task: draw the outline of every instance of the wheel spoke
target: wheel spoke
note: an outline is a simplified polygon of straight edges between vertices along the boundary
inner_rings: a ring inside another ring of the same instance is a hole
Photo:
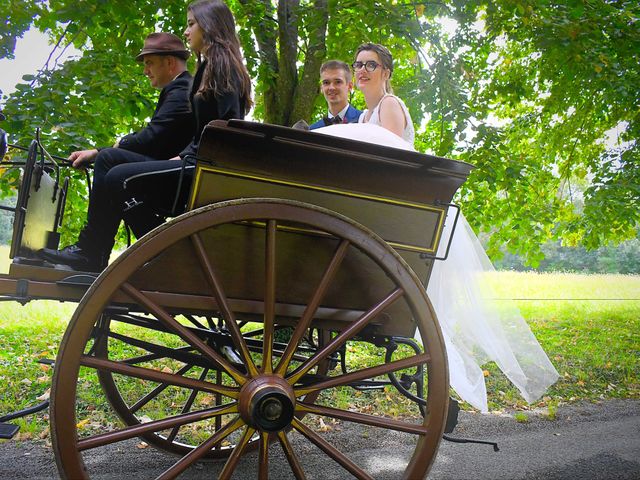
[[[121,287],[123,291],[133,299],[151,311],[159,320],[176,333],[184,340],[198,350],[211,361],[225,370],[238,384],[243,385],[246,381],[246,377],[238,371],[235,367],[187,328],[175,320],[169,313],[146,296],[130,284],[125,282]]]
[[[236,417],[233,421],[231,421],[207,440],[201,444],[179,460],[156,479],[159,480],[167,480],[175,478],[181,473],[198,460],[230,434],[242,427],[244,423],[240,417]]]
[[[150,392],[140,399],[133,405],[128,409],[133,413],[137,412],[141,408],[167,388],[170,386],[166,383],[162,383],[156,387]],[[182,376],[189,370],[194,366],[192,365],[186,365],[176,372],[174,374]]]
[[[297,419],[294,418],[292,423],[293,427],[305,436],[309,440],[317,446],[328,455],[354,476],[359,479],[373,480],[373,478],[338,450],[323,439],[320,436]]]
[[[219,417],[226,414],[238,413],[237,403],[232,403],[203,410],[174,416],[159,420],[126,427],[120,430],[85,438],[78,441],[78,449],[81,451],[98,447],[110,444],[139,436],[151,432],[155,432],[204,420],[215,417]]]
[[[239,394],[239,389],[181,376],[141,367],[132,366],[118,362],[83,355],[80,360],[81,365],[98,369],[98,370],[111,372],[161,383],[203,391],[207,391],[215,393],[220,393],[231,398],[238,398]]]
[[[326,358],[340,348],[345,342],[353,337],[359,332],[374,318],[400,298],[403,296],[404,292],[400,289],[396,289],[384,299],[366,312],[356,321],[351,324],[348,328],[344,330],[336,337],[293,372],[287,379],[290,384],[294,384],[321,361]]]
[[[420,364],[427,363],[431,358],[428,353],[424,353],[418,355],[372,367],[365,368],[354,372],[329,378],[318,383],[301,387],[294,390],[297,397],[316,391],[334,387],[347,385],[352,382],[356,382],[381,375],[385,375],[391,372],[406,368],[414,367]]]
[[[278,433],[278,439],[282,447],[288,462],[296,479],[299,480],[305,480],[306,476],[298,459],[288,439],[287,435],[283,430]]]
[[[306,413],[310,413],[367,425],[414,434],[422,435],[426,435],[427,430],[422,424],[409,423],[378,416],[370,415],[327,407],[299,402],[296,408],[296,412]]]
[[[276,369],[276,374],[285,375],[289,365],[301,339],[309,327],[313,317],[343,260],[346,255],[350,242],[347,240],[342,240],[335,252],[302,316],[297,325]]]
[[[259,450],[258,459],[258,480],[268,480],[269,464],[269,458],[268,454],[269,446],[269,433],[265,432],[261,432],[260,434],[258,450]]]
[[[194,348],[188,346],[177,348],[171,348],[127,336],[111,331],[108,337],[121,341],[124,343],[149,351],[151,355],[142,355],[137,357],[133,357],[122,360],[122,363],[133,364],[151,361],[163,358],[167,358],[204,367],[209,362],[199,355],[194,354],[189,352]]]
[[[236,346],[239,350],[242,357],[249,373],[251,377],[257,375],[257,369],[237,324],[234,313],[230,307],[222,286],[208,256],[200,235],[196,232],[191,238],[197,255],[206,278],[213,291],[213,294],[220,309],[228,329]]]
[[[263,361],[262,370],[266,373],[272,373],[273,369],[273,342],[275,307],[276,275],[276,222],[272,220],[267,221],[265,253],[265,293],[263,331]]]
[[[184,405],[181,411],[182,414],[189,412],[194,402],[196,397],[199,392],[196,390],[192,390],[192,391]],[[167,441],[172,442],[175,438],[179,432],[180,426],[175,426],[167,437]],[[200,381],[204,381],[207,375],[209,370],[205,368],[202,372],[199,378]]]
[[[222,471],[219,476],[219,480],[226,480],[230,479],[237,466],[238,463],[248,443],[256,430],[248,426],[247,426],[240,440],[236,445],[224,466]]]
[[[221,429],[222,427],[222,418],[219,416],[215,418],[215,430],[217,431]],[[216,382],[219,384],[223,383],[222,382],[222,373],[219,369],[216,372]],[[222,395],[219,393],[215,393],[215,397],[216,405],[220,405],[222,402]],[[218,445],[214,448],[219,449],[220,449],[220,445]]]

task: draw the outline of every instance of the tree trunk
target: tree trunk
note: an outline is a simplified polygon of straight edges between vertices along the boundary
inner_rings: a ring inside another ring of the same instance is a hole
[[[279,41],[280,50],[279,54],[278,73],[276,80],[276,87],[279,97],[276,101],[274,122],[283,125],[289,125],[289,117],[292,110],[294,95],[298,82],[297,74],[298,40],[299,0],[280,0],[278,7]]]
[[[310,15],[310,23],[311,27],[308,33],[308,44],[301,78],[294,95],[293,106],[289,116],[289,124],[292,124],[299,120],[312,121],[310,117],[312,113],[315,99],[318,93],[319,77],[319,71],[322,64],[326,59],[326,35],[329,16],[328,0],[318,0],[314,3],[314,7]]]

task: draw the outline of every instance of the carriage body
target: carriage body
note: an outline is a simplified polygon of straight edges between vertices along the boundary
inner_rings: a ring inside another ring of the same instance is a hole
[[[81,452],[111,438],[83,440],[77,433],[78,376],[83,369],[96,369],[107,398],[127,427],[158,447],[187,455],[164,473],[170,476],[187,467],[184,458],[204,448],[176,440],[178,430],[169,434],[143,429],[137,404],[127,400],[115,376],[149,381],[190,390],[190,409],[203,392],[215,393],[220,409],[230,398],[244,430],[230,448],[204,447],[213,457],[226,459],[221,478],[237,467],[237,458],[248,444],[260,451],[260,462],[267,462],[269,444],[279,440],[296,478],[305,478],[285,436],[290,428],[300,432],[359,479],[370,475],[319,440],[297,419],[316,414],[408,432],[419,437],[403,476],[424,475],[433,461],[446,419],[448,388],[443,340],[425,290],[443,232],[449,202],[470,171],[470,165],[438,157],[277,126],[232,120],[212,122],[203,133],[187,212],[143,237],[97,277],[61,270],[31,259],[31,253],[51,236],[45,233],[14,234],[14,262],[8,275],[0,275],[0,295],[24,301],[41,297],[81,302],[62,341],[53,385],[52,431],[57,461],[63,477],[87,476]],[[416,393],[424,420],[415,424],[367,419],[355,413],[321,410],[315,385],[346,384],[354,388],[375,384],[366,377],[386,374],[396,388],[404,389],[393,373],[400,368],[417,368],[427,394]],[[354,373],[344,366],[351,341],[366,341],[386,350],[388,359]],[[265,388],[293,412],[280,426],[265,422],[253,408]],[[161,345],[117,331],[114,324],[174,335],[183,346]],[[396,343],[413,337],[418,328],[426,353],[417,350],[394,367]],[[154,372],[161,366],[135,370],[162,357],[166,364],[184,363],[184,369],[165,377]],[[148,352],[145,356],[118,358],[110,345],[117,340]],[[33,225],[28,209],[16,227],[26,232]],[[185,380],[187,366],[201,368],[201,378]],[[217,420],[210,442],[226,428]],[[29,202],[40,196],[29,186]],[[290,331],[284,340],[276,338],[283,328]],[[342,375],[330,373],[341,362]],[[31,230],[56,230],[56,224]]]
[[[233,120],[212,122],[205,130],[189,202],[190,209],[238,198],[283,198],[327,208],[356,221],[378,234],[397,251],[426,286],[434,257],[442,235],[448,204],[468,171],[468,165],[412,152],[270,125]],[[230,226],[223,232],[211,233],[207,239],[207,250],[213,253],[217,267],[228,281],[225,290],[230,297],[247,303],[241,313],[262,315],[262,309],[255,303],[264,292],[259,236],[263,235],[264,224],[255,223]],[[299,281],[302,271],[309,278],[319,277],[326,260],[335,247],[335,240],[308,230],[292,228],[282,234],[280,257],[288,258],[278,277],[277,308],[282,318],[299,316],[297,305],[304,305],[310,295],[310,282]],[[383,273],[353,257],[351,271],[335,281],[335,287],[327,296],[316,321],[330,322],[332,328],[340,330],[388,287]],[[194,265],[179,261],[184,257],[177,248],[173,255],[140,273],[135,280],[146,286],[168,291],[177,286],[173,279],[161,274],[167,263],[180,279],[179,292],[206,295],[207,285]],[[402,312],[387,311],[375,324],[377,334],[412,337],[417,327],[410,316]],[[348,274],[360,271],[357,282],[368,287],[355,291],[344,286],[355,279]]]

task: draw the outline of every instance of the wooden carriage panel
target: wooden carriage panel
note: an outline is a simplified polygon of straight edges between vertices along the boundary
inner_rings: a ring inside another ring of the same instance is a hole
[[[198,166],[190,197],[190,208],[234,198],[253,197],[289,198],[325,207],[358,221],[378,234],[401,254],[423,281],[427,282],[432,260],[424,260],[419,254],[435,255],[441,238],[448,203],[471,171],[472,165],[439,157],[342,138],[266,124],[233,120],[212,122],[204,131],[200,145]]]
[[[206,127],[203,133],[198,154],[201,163],[239,172],[297,183],[322,186],[338,190],[355,192],[389,199],[435,205],[439,202],[449,203],[457,189],[466,179],[472,167],[468,164],[434,156],[306,131],[259,123],[232,120],[228,121],[214,121]],[[193,194],[190,207],[202,206]],[[192,194],[197,193],[197,187],[193,186]],[[207,204],[206,195],[200,199]]]
[[[385,241],[398,250],[435,254],[446,213],[444,208],[431,205],[392,199],[319,185],[292,182],[265,176],[261,176],[203,165],[196,171],[194,204],[203,205],[238,198],[248,198],[263,197],[292,199],[324,207],[342,214],[361,223],[379,234]]]
[[[232,120],[212,122],[203,132],[189,205],[189,209],[236,198],[286,198],[324,207],[342,214],[370,228],[396,249],[426,285],[433,260],[422,258],[423,254],[435,254],[440,241],[448,202],[471,170],[470,165],[433,156],[277,126]],[[264,224],[256,223],[231,225],[205,231],[202,239],[237,313],[260,319],[263,310],[259,299],[264,298]],[[281,322],[295,320],[310,297],[336,247],[336,239],[321,235],[298,225],[278,226],[277,309]],[[335,322],[339,329],[388,295],[391,287],[389,280],[368,258],[352,249],[348,255],[316,315],[317,321]],[[192,309],[211,301],[211,293],[200,267],[186,251],[193,248],[187,241],[168,249],[136,274],[135,282],[147,291],[171,292],[162,301],[168,306],[191,302]],[[374,322],[378,334],[412,336],[416,323],[405,307],[392,306]]]
[[[261,320],[265,283],[265,227],[259,223],[229,224],[203,231],[201,236],[212,264],[239,319]],[[276,252],[277,266],[276,291],[277,315],[282,323],[291,323],[299,318],[318,284],[338,244],[334,237],[297,229],[295,225],[288,225],[277,231]],[[190,242],[182,241],[164,250],[154,261],[148,263],[133,276],[132,283],[147,291],[165,292],[158,301],[169,308],[180,308],[180,303],[189,310],[210,309],[215,306],[210,288]],[[374,262],[355,248],[351,248],[322,302],[316,320],[336,330],[340,330],[389,294],[393,288],[392,283]],[[371,324],[378,334],[412,336],[416,324],[402,301],[386,310]],[[169,275],[166,266],[171,266]]]

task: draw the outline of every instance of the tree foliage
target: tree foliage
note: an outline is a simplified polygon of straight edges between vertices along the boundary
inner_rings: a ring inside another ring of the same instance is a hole
[[[407,101],[419,134],[417,144],[419,150],[470,162],[477,167],[458,196],[466,215],[477,231],[490,232],[489,253],[498,256],[500,247],[525,255],[535,265],[543,256],[540,245],[551,239],[592,248],[634,237],[639,229],[640,165],[638,161],[640,69],[638,65],[640,7],[634,1],[574,0],[556,2],[519,0],[419,2],[404,0],[227,0],[235,14],[249,70],[255,81],[254,119],[285,125],[316,118],[326,106],[318,88],[318,68],[325,59],[336,58],[351,62],[355,47],[366,40],[384,44],[392,50],[396,63],[392,79],[396,93]],[[111,144],[115,138],[143,125],[156,99],[134,58],[148,32],[162,30],[182,34],[186,3],[168,0],[160,4],[151,1],[9,0],[7,20],[0,28],[0,58],[12,56],[16,38],[33,25],[51,35],[53,52],[47,65],[33,77],[26,77],[15,92],[3,99],[8,120],[3,126],[16,142],[25,143],[39,125],[49,150],[64,155],[77,148]],[[81,187],[71,196],[68,235],[73,236],[84,219],[84,191]],[[83,54],[58,66],[55,58],[71,43]],[[4,177],[4,192],[16,175],[9,172]],[[356,92],[353,103],[363,107],[363,98]]]

